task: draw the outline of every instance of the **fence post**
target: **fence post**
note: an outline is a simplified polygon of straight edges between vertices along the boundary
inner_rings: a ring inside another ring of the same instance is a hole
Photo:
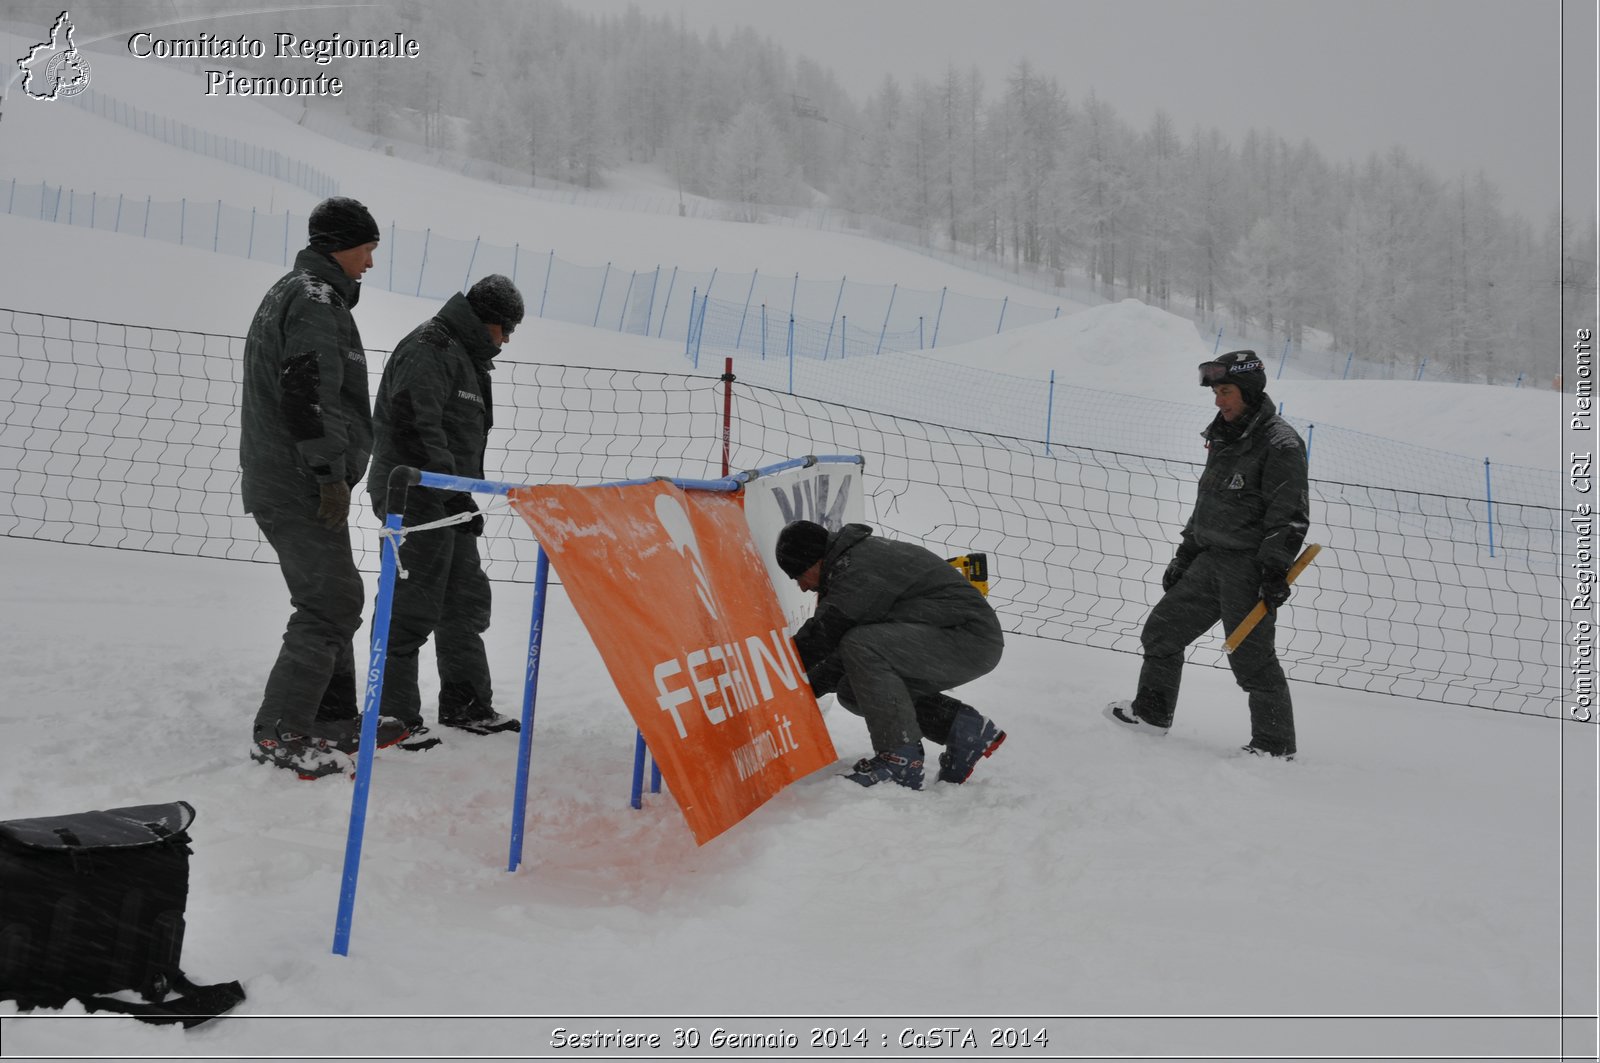
[[[791,292],[791,297],[790,318],[793,319],[796,307],[797,291],[799,276],[798,272],[796,272],[793,280]]]
[[[735,350],[740,350],[742,342],[742,334],[747,315],[749,302],[753,295],[753,291],[759,275],[759,269],[752,272],[752,280],[741,314],[740,324],[736,334]]]
[[[420,297],[429,249],[431,242],[431,227],[425,228],[425,239],[421,262],[419,269],[416,287],[416,295]]]
[[[544,316],[547,296],[550,282],[550,277],[553,270],[554,251],[552,249],[549,253],[547,264],[547,271],[542,293],[539,314],[540,318]]]
[[[609,277],[609,271],[611,263],[607,261],[603,275],[602,283],[596,308],[592,327],[597,327],[601,308]]]
[[[652,280],[650,298],[646,318],[645,327],[642,334],[647,338],[649,333],[649,327],[653,320],[653,315],[655,295],[659,287],[660,264],[655,268]]]
[[[897,282],[892,288],[891,295],[882,328],[880,331],[880,336],[875,354],[881,354],[883,344],[891,314],[894,300],[897,293]]]
[[[679,267],[675,266],[669,281],[669,287],[664,301],[662,318],[658,330],[658,338],[662,337],[666,320],[670,307],[670,302],[675,284],[676,275]]]
[[[1424,357],[1419,366],[1415,380],[1418,381],[1422,380],[1428,361],[1427,357]]]
[[[631,298],[631,292],[637,277],[637,270],[631,272],[629,284],[622,301],[622,309],[619,315],[619,320],[618,331],[622,332],[624,328],[628,305]]]
[[[253,244],[254,230],[256,219],[256,208],[252,207],[249,235],[247,241],[247,259],[253,258]],[[119,203],[119,219],[120,217],[120,201]]]
[[[838,316],[839,307],[842,302],[842,296],[847,278],[847,276],[842,276],[840,288],[836,300],[836,305],[830,320],[830,328],[824,344],[823,357],[826,361],[831,345],[831,339]]]
[[[1051,438],[1053,422],[1053,396],[1055,384],[1056,371],[1052,369],[1049,375],[1049,382],[1047,396],[1047,411],[1045,437],[1045,449],[1048,456],[1051,452]]]
[[[703,338],[705,319],[709,306],[709,296],[701,297],[701,307],[699,323],[696,333],[693,366],[698,368],[700,354]]]
[[[514,287],[516,284],[520,260],[520,242],[515,242],[513,250],[513,268],[511,277]]]
[[[941,289],[941,294],[939,304],[936,313],[936,320],[931,343],[929,345],[929,349],[936,348],[939,331],[942,320],[942,311],[948,290],[947,286]]]
[[[847,315],[841,317],[840,335],[841,337],[841,360],[845,360],[847,353],[847,324],[848,320]]]
[[[693,349],[695,328],[695,314],[698,301],[698,289],[696,285],[691,291],[691,303],[686,331],[685,357],[689,358]]]
[[[469,262],[464,280],[462,286],[462,291],[469,290],[471,283],[472,271],[481,241],[481,235],[475,238],[474,246],[469,258]]]
[[[1489,554],[1491,558],[1495,557],[1492,479],[1491,463],[1487,456],[1484,460],[1487,508],[1487,519]]]
[[[788,392],[791,396],[794,390],[794,368],[795,364],[794,333],[795,318],[792,312],[789,317],[787,333],[787,353],[789,369]]]
[[[1001,311],[997,325],[996,334],[1002,331],[1004,318],[1010,297],[1006,296],[1003,300]]]
[[[217,204],[217,208],[214,226],[213,243],[213,253],[217,252],[219,246],[220,236],[220,222],[222,206],[222,202],[219,197]]]
[[[1314,430],[1315,426],[1314,423],[1308,426],[1308,432],[1306,440],[1306,447],[1307,463],[1309,468],[1312,445],[1314,438]]]
[[[766,355],[767,333],[767,306],[764,302],[760,307],[761,330],[760,353],[760,357],[764,362]]]
[[[1282,374],[1290,347],[1291,339],[1286,337],[1283,353],[1280,358],[1280,364],[1275,379],[1281,379]]]
[[[114,226],[114,231],[120,233],[120,221],[122,213],[124,196],[120,192],[119,195],[117,209]]]
[[[1348,380],[1353,359],[1353,351],[1347,353],[1347,360],[1343,375],[1341,379]]]

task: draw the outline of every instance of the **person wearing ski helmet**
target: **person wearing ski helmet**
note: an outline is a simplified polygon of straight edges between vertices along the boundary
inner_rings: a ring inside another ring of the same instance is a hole
[[[1175,554],[1162,575],[1163,595],[1152,610],[1141,634],[1143,661],[1134,699],[1107,705],[1108,719],[1148,734],[1164,734],[1173,724],[1186,648],[1219,621],[1231,632],[1260,601],[1268,607],[1267,615],[1227,659],[1238,684],[1248,695],[1252,735],[1244,751],[1261,756],[1291,758],[1297,750],[1291,694],[1275,650],[1275,615],[1291,595],[1286,575],[1310,528],[1306,446],[1296,431],[1279,416],[1266,390],[1265,366],[1254,351],[1238,350],[1199,365],[1199,384],[1211,390],[1218,413],[1203,433],[1208,451],[1194,506]]]

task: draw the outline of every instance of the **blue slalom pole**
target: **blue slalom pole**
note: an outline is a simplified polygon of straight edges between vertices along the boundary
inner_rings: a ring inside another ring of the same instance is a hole
[[[1291,339],[1286,338],[1283,352],[1280,358],[1280,364],[1275,379],[1281,379],[1282,374],[1290,347]]]
[[[888,304],[883,325],[880,331],[880,336],[875,354],[881,354],[882,347],[886,336],[887,326],[889,322],[898,286],[897,283],[893,286],[891,293],[891,297]]]
[[[471,287],[471,281],[472,271],[481,242],[481,236],[475,238],[474,246],[471,253],[462,287],[464,292]]]
[[[508,863],[508,872],[514,872],[520,866],[523,850],[527,797],[530,772],[532,735],[536,702],[549,567],[548,557],[541,545],[537,554],[533,609],[525,677],[525,686]]]
[[[741,349],[743,330],[747,319],[749,302],[753,296],[753,291],[759,275],[759,270],[755,270],[752,274],[752,280],[741,314],[740,323],[736,335],[735,350]]]
[[[1484,461],[1486,488],[1488,537],[1489,554],[1492,559],[1495,555],[1493,507],[1492,482],[1491,463],[1487,456]]]
[[[422,286],[425,273],[429,247],[431,243],[431,227],[428,227],[425,232],[424,246],[416,286],[415,295],[420,297],[422,293]]]
[[[1353,359],[1353,350],[1347,354],[1347,360],[1342,379],[1347,380],[1349,377],[1351,366]]]
[[[838,312],[847,279],[847,275],[841,277],[841,283],[834,310],[830,320],[830,325],[823,349],[823,357],[826,361],[831,342],[834,327],[838,320]]]
[[[591,327],[598,327],[598,321],[609,276],[610,262],[608,262],[605,267],[593,322]]]
[[[1051,453],[1051,438],[1053,415],[1053,398],[1056,374],[1054,369],[1050,370],[1047,404],[1047,413],[1045,439],[1046,455]]]
[[[1223,333],[1223,329],[1219,327],[1214,345],[1213,356],[1214,358],[1220,348],[1220,343]]]
[[[547,269],[542,290],[539,317],[544,317],[551,275],[553,268],[554,252],[553,249],[549,252],[547,259]]]
[[[644,767],[646,752],[646,744],[642,731],[636,731],[636,741],[630,804],[633,809],[642,809],[642,798]]]
[[[352,801],[333,950],[336,955],[348,955],[349,942],[367,809],[373,771],[373,752],[376,742],[400,539],[406,495],[410,486],[419,482],[418,470],[400,465],[391,473],[388,497],[394,508],[385,520],[386,533],[380,546],[381,572],[373,619],[371,653],[366,694],[363,707],[356,777]]]

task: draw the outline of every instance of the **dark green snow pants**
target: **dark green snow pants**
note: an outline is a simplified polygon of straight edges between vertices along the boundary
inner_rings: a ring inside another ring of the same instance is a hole
[[[254,725],[267,728],[280,723],[283,730],[304,733],[319,719],[354,718],[357,714],[353,640],[361,625],[365,588],[353,559],[348,526],[330,530],[315,520],[315,503],[306,509],[258,511],[252,515],[278,556],[281,573],[290,593],[292,608],[279,653],[270,673]]]
[[[400,549],[400,564],[408,576],[395,582],[381,713],[411,725],[423,723],[418,674],[420,649],[433,636],[440,686],[440,709],[446,711],[475,704],[486,710],[492,707],[492,690],[483,634],[491,624],[491,585],[481,566],[477,537],[452,526],[407,534]],[[444,515],[441,508],[409,506],[406,523],[427,523]]]
[[[965,704],[941,692],[983,676],[995,668],[1003,653],[1003,635],[997,619],[992,615],[955,628],[937,628],[921,624],[897,623],[864,624],[848,630],[835,653],[811,672],[834,678],[840,704],[866,721],[873,751],[887,751],[925,738],[944,744],[955,716]]]
[[[1212,549],[1201,552],[1179,581],[1157,603],[1146,621],[1141,638],[1144,656],[1135,701],[1137,714],[1157,722],[1170,721],[1176,708],[1186,648],[1221,619],[1225,631],[1233,631],[1259,600],[1260,567],[1253,553]],[[1248,694],[1252,745],[1267,752],[1285,754],[1296,752],[1292,703],[1289,688],[1275,651],[1275,615],[1270,612],[1227,660],[1238,684]]]

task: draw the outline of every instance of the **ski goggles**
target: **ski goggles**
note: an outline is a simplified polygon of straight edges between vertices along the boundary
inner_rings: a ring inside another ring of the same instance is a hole
[[[1248,373],[1264,372],[1264,364],[1257,356],[1232,364],[1215,361],[1202,362],[1198,365],[1200,386],[1209,387],[1232,382],[1229,378]]]

